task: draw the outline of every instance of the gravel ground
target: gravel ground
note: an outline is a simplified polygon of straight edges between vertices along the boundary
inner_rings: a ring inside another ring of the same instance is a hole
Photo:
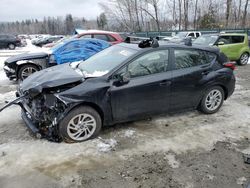
[[[218,113],[211,115],[205,115],[194,111],[156,117],[151,119],[118,125],[103,129],[99,138],[78,144],[52,143],[45,140],[38,140],[30,134],[20,117],[20,108],[12,107],[0,113],[0,188],[10,188],[14,187],[25,188],[37,187],[41,188],[60,187],[136,187],[209,188],[245,188],[250,181],[250,166],[243,162],[243,153],[250,153],[250,65],[242,67],[237,67],[235,73],[237,77],[237,83],[236,90],[233,96],[225,102],[222,108]],[[0,106],[4,105],[4,101],[13,98],[16,86],[15,82],[8,81],[2,70],[3,62],[9,52],[0,51]]]

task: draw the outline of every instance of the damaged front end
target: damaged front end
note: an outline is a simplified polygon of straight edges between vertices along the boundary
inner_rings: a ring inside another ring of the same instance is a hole
[[[68,111],[70,104],[66,104],[57,97],[58,93],[65,91],[74,87],[80,84],[84,81],[84,78],[75,71],[71,69],[69,65],[63,65],[65,66],[60,66],[56,69],[52,68],[43,70],[36,73],[32,75],[26,79],[20,84],[16,94],[17,98],[0,109],[0,112],[6,108],[12,105],[19,105],[22,110],[21,116],[28,128],[39,138],[45,138],[51,141],[60,142],[61,138],[58,131],[58,127],[61,120],[65,115]]]

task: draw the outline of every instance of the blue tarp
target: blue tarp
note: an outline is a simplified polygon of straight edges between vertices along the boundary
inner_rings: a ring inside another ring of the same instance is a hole
[[[88,58],[97,53],[110,46],[111,45],[107,42],[102,40],[96,39],[88,39],[84,38],[86,39],[70,39],[63,41],[55,46],[51,49],[52,51],[53,60],[54,60],[59,64],[67,63],[72,62],[89,59]]]

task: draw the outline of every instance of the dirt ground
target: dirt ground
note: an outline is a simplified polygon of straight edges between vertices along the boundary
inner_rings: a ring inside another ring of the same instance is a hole
[[[205,115],[194,111],[155,117],[151,119],[118,125],[103,129],[99,138],[76,144],[54,143],[34,138],[29,132],[21,119],[19,107],[12,107],[0,113],[0,188],[7,188],[55,188],[59,187],[72,188],[84,187],[89,188],[93,187],[114,188],[132,187],[198,188],[245,188],[250,182],[250,165],[243,163],[243,153],[250,153],[250,65],[238,67],[235,73],[237,77],[236,91],[232,97],[226,101],[218,113],[211,115]],[[0,51],[0,106],[4,105],[4,101],[13,98],[16,86],[15,82],[8,81],[2,70],[3,62],[6,53]]]

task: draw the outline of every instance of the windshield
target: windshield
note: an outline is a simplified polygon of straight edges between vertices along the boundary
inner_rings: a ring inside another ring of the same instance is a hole
[[[178,35],[177,33],[175,37],[181,38],[185,38],[187,34],[186,32],[179,32]]]
[[[122,63],[122,62],[130,57],[137,52],[136,51],[136,50],[117,45],[114,45],[96,54],[85,61],[79,64],[78,68],[84,73],[85,77],[97,77],[106,74],[118,65]]]
[[[55,42],[55,45],[50,49],[53,51],[55,51],[62,46],[67,42],[71,40],[69,39],[75,38],[73,37],[65,37],[59,40],[60,41]]]
[[[214,45],[214,44],[218,38],[219,37],[215,35],[203,36],[205,35],[201,36],[194,41],[193,44],[197,44],[208,45],[212,46],[210,45]]]

